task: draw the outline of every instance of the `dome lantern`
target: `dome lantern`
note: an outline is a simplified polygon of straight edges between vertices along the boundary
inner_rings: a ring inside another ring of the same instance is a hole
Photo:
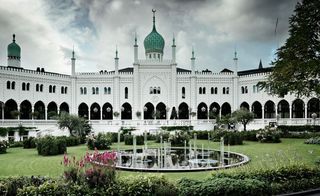
[[[20,46],[16,43],[15,36],[15,34],[13,34],[13,38],[12,43],[9,44],[7,48],[8,64],[8,66],[13,67],[20,67],[21,50]]]

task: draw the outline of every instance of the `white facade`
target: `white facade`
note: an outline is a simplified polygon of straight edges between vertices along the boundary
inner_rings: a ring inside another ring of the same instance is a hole
[[[298,100],[294,95],[287,95],[282,98],[269,95],[264,91],[257,89],[256,84],[260,81],[264,81],[272,69],[260,67],[256,69],[237,72],[237,57],[234,58],[234,71],[224,70],[218,73],[213,73],[209,71],[196,72],[196,60],[193,51],[190,63],[190,70],[180,69],[176,60],[176,46],[173,39],[171,59],[164,59],[163,53],[146,53],[145,59],[138,59],[138,53],[139,47],[136,39],[133,47],[134,57],[133,67],[119,69],[119,58],[116,52],[115,65],[115,71],[108,72],[76,73],[76,60],[73,52],[71,62],[71,75],[67,75],[55,73],[25,69],[18,66],[11,66],[8,59],[8,66],[0,66],[0,101],[1,105],[0,126],[15,126],[20,123],[26,126],[36,126],[40,129],[55,125],[55,120],[50,120],[51,115],[65,111],[82,116],[89,119],[95,131],[118,130],[121,126],[132,127],[139,127],[143,129],[152,129],[159,126],[176,125],[192,125],[199,129],[211,128],[216,118],[229,113],[241,107],[246,107],[255,114],[256,118],[250,128],[260,128],[271,122],[276,122],[284,124],[305,124],[314,122],[311,118],[311,114],[316,113],[319,117],[319,100],[311,97]]]

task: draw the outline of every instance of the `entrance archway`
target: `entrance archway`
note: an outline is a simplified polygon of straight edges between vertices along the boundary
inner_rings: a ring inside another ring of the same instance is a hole
[[[85,103],[81,103],[78,107],[78,116],[83,118],[88,119],[89,113],[88,109],[88,105]]]
[[[264,108],[264,118],[269,119],[271,118],[275,118],[275,106],[274,102],[269,100],[269,101],[266,102]]]
[[[102,108],[102,119],[107,120],[112,120],[113,118],[113,108],[111,104],[107,102],[107,103],[104,104]]]
[[[69,113],[69,107],[67,103],[66,102],[62,102],[64,103],[60,104],[59,111],[60,109],[60,115],[62,112]]]
[[[127,120],[128,119],[132,119],[132,108],[130,104],[126,102],[126,103],[123,104],[121,108],[121,119]]]
[[[252,104],[252,111],[254,114],[254,118],[257,119],[261,119],[262,117],[262,106],[260,102],[256,101]]]
[[[161,102],[157,104],[156,109],[156,119],[166,119],[166,112],[167,114],[166,110],[166,107],[164,103]]]
[[[179,112],[178,110],[178,115],[179,119],[189,119],[189,109],[188,105],[184,102],[182,102],[179,106],[178,108]]]
[[[292,104],[292,118],[304,118],[305,114],[304,116],[305,112],[304,103],[301,99],[296,99]]]
[[[148,102],[149,103],[146,103],[143,109],[144,111],[144,119],[154,119],[155,112],[154,111],[154,107],[152,103]]]
[[[205,103],[201,102],[198,106],[197,111],[197,119],[208,119],[208,110],[207,112],[208,108],[207,105]]]
[[[229,103],[227,102],[225,102],[221,107],[221,115],[223,116],[227,116],[225,115],[231,114],[231,107]]]
[[[220,105],[218,103],[214,102],[210,105],[209,110],[209,119],[215,119],[219,118],[220,112]]]
[[[34,108],[34,119],[40,120],[41,119],[45,119],[45,106],[43,102],[41,101],[39,101],[35,103]]]
[[[101,120],[101,118],[100,113],[101,115],[101,109],[99,104],[97,103],[93,103],[90,108],[90,120]]]
[[[307,110],[308,110],[307,112],[307,116],[308,118],[312,118],[312,114],[315,113],[316,113],[318,118],[319,118],[319,115],[320,111],[319,113],[320,108],[319,99],[313,98],[308,101]]]
[[[47,113],[47,119],[54,119],[57,115],[58,111],[57,113],[57,104],[55,102],[51,102],[48,104]]]
[[[280,117],[281,118],[288,118],[290,117],[289,104],[286,100],[281,100],[278,104],[278,114]]]
[[[20,105],[20,119],[32,119],[32,107],[31,103],[28,100],[24,100]]]

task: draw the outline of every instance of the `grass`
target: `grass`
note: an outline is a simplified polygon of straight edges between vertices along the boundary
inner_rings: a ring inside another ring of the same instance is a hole
[[[245,141],[243,145],[231,146],[229,150],[245,154],[252,160],[244,167],[247,169],[271,167],[275,167],[279,165],[284,165],[288,164],[301,163],[312,166],[315,166],[315,162],[320,156],[320,145],[304,144],[304,139],[282,139],[282,143],[273,144],[254,142]],[[35,149],[12,148],[8,149],[6,154],[0,154],[0,177],[23,175],[38,175],[54,177],[62,176],[63,168],[61,162],[63,159],[63,155],[52,156],[46,157],[38,155]],[[164,175],[173,181],[184,177],[199,179],[210,176],[213,171],[208,171],[204,172],[174,173],[165,173]],[[68,147],[68,155],[71,156],[82,157],[86,152],[88,148],[84,145],[73,147]],[[203,144],[205,148],[209,145],[212,148],[219,149],[219,142],[213,142],[209,143],[205,140],[198,140],[197,143],[199,147]],[[141,172],[135,172],[119,171],[121,176],[135,175]],[[120,148],[123,149],[132,148],[132,146],[125,146],[122,142]],[[155,146],[159,145],[151,141],[147,143],[150,146]],[[116,150],[117,144],[115,144],[111,147]],[[233,168],[232,170],[240,170],[244,168]],[[228,150],[226,146],[224,150]]]

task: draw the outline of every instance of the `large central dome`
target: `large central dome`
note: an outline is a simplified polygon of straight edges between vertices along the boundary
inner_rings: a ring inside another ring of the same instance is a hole
[[[155,25],[155,10],[151,10],[153,11],[153,28],[151,32],[147,36],[144,40],[144,45],[146,54],[149,53],[162,53],[163,55],[163,51],[165,43],[163,38],[157,31]]]

